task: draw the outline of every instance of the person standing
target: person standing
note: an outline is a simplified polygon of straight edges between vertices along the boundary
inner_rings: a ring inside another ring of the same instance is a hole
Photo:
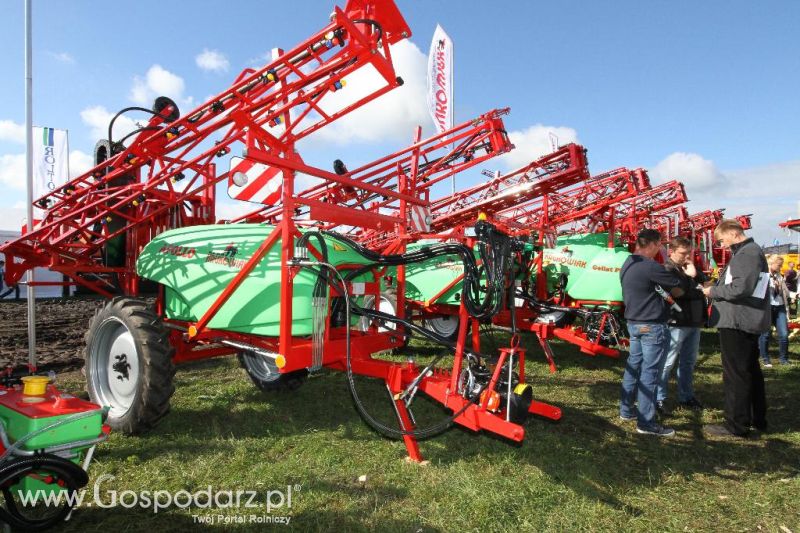
[[[731,257],[715,286],[703,288],[704,294],[712,299],[712,310],[710,325],[718,328],[721,346],[723,374],[724,403],[724,423],[720,425],[707,425],[705,429],[709,435],[747,437],[752,427],[762,431],[767,429],[765,388],[763,375],[758,361],[759,355],[758,342],[760,335],[770,328],[770,302],[767,292],[769,276],[767,262],[760,248],[752,239],[747,237],[738,221],[728,219],[723,221],[715,228],[714,235],[722,247],[731,250]]]
[[[637,420],[637,433],[667,437],[675,434],[675,430],[661,425],[656,421],[656,391],[670,338],[667,329],[668,309],[665,297],[669,297],[665,291],[670,289],[674,296],[681,296],[681,279],[652,259],[659,253],[661,237],[658,231],[646,228],[638,234],[634,252],[623,264],[620,273],[625,311],[630,340],[629,353],[621,385],[620,416],[623,420]]]
[[[701,288],[706,279],[705,275],[694,266],[690,259],[692,248],[691,241],[679,236],[670,241],[669,256],[664,266],[680,277],[687,288],[685,294],[675,300],[681,310],[672,309],[668,320],[670,341],[656,396],[659,413],[665,414],[669,412],[665,403],[668,396],[668,384],[672,369],[677,364],[678,401],[680,406],[695,410],[702,410],[703,406],[695,396],[693,386],[693,374],[698,355],[701,329],[706,324],[706,300]]]
[[[779,350],[779,360],[782,365],[788,365],[788,318],[790,296],[786,281],[780,273],[783,263],[783,258],[775,253],[766,257],[770,275],[768,291],[771,311],[771,325],[776,328]],[[771,362],[768,351],[768,346],[772,336],[772,327],[767,331],[761,334],[759,340],[759,351],[765,368],[772,368]]]
[[[790,292],[790,307],[793,302],[796,308],[797,304],[797,300],[798,274],[795,268],[795,263],[789,261],[788,268],[784,275],[785,281],[787,287]]]

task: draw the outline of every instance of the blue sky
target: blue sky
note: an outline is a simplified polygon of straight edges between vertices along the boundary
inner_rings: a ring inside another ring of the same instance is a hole
[[[728,214],[754,213],[754,234],[760,242],[788,239],[775,223],[797,213],[800,196],[800,97],[800,2],[696,1],[457,2],[453,1],[397,1],[414,34],[399,56],[409,86],[398,98],[406,100],[406,112],[391,112],[392,101],[375,101],[369,115],[380,127],[355,121],[305,148],[306,160],[321,164],[339,157],[352,164],[370,160],[409,144],[413,124],[420,121],[428,134],[434,130],[419,101],[424,80],[424,60],[436,22],[442,24],[455,43],[455,94],[457,123],[496,107],[512,107],[506,125],[519,149],[495,166],[504,170],[540,155],[550,130],[563,142],[576,139],[588,148],[592,173],[622,166],[649,168],[654,182],[673,178],[686,182],[691,210],[726,207]],[[34,123],[69,129],[74,168],[85,164],[105,115],[166,88],[180,98],[185,111],[226,88],[242,67],[262,65],[271,47],[290,47],[322,26],[335,3],[331,1],[124,2],[102,5],[88,0],[34,0]],[[24,121],[23,66],[23,1],[6,1],[0,25],[0,68],[4,75],[0,93],[0,181],[6,192],[0,199],[3,228],[17,227],[24,197],[19,127]],[[466,186],[481,179],[478,168],[458,180]]]

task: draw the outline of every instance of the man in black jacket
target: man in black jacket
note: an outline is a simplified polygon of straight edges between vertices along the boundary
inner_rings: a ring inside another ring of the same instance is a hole
[[[712,299],[713,303],[710,325],[718,328],[721,345],[725,402],[724,410],[725,418],[724,425],[706,425],[706,430],[710,435],[746,437],[752,427],[762,431],[767,429],[765,388],[763,375],[759,363],[758,341],[760,334],[768,330],[771,324],[770,303],[767,291],[769,282],[768,265],[760,247],[744,234],[742,226],[735,220],[723,220],[716,228],[714,234],[722,246],[732,252],[731,258],[715,286],[704,288],[704,294]]]
[[[692,244],[688,239],[678,236],[670,241],[669,256],[664,266],[682,279],[687,289],[683,295],[675,300],[681,311],[674,308],[670,311],[669,326],[670,343],[657,391],[657,407],[661,413],[669,413],[665,403],[668,396],[668,384],[672,368],[678,363],[677,376],[679,404],[683,407],[697,410],[701,410],[704,406],[695,398],[693,386],[693,373],[698,354],[701,328],[706,324],[706,300],[701,288],[706,279],[705,275],[696,269],[690,258]]]
[[[629,334],[629,352],[621,385],[620,408],[620,418],[624,420],[637,420],[637,433],[666,437],[675,435],[674,429],[664,427],[657,422],[656,393],[669,339],[667,324],[668,316],[667,291],[673,292],[673,296],[680,296],[682,282],[677,276],[652,259],[659,253],[661,236],[657,230],[645,229],[638,233],[635,252],[623,263],[620,273],[625,310],[624,314]]]

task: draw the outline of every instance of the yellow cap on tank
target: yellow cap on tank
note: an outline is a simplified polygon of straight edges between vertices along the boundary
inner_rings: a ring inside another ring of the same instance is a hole
[[[278,354],[275,358],[275,363],[277,367],[278,368],[280,369],[286,366],[286,360],[284,355]]]
[[[51,380],[45,376],[25,376],[20,379],[23,383],[23,395],[32,396],[41,396],[45,394],[47,385]]]

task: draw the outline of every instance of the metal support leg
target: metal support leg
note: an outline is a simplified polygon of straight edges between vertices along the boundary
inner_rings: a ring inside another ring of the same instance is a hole
[[[550,373],[555,373],[557,370],[554,360],[552,350],[550,346],[548,341],[544,339],[539,335],[537,333],[536,337],[538,341],[544,352],[546,358],[549,364],[550,369]]]
[[[394,400],[395,396],[390,387],[388,382],[386,382],[386,388],[398,419],[399,428],[403,431],[409,431],[415,428],[409,412],[403,400]],[[420,452],[417,440],[411,435],[403,435],[403,440],[407,450],[409,459],[414,462],[419,463],[423,462]]]

